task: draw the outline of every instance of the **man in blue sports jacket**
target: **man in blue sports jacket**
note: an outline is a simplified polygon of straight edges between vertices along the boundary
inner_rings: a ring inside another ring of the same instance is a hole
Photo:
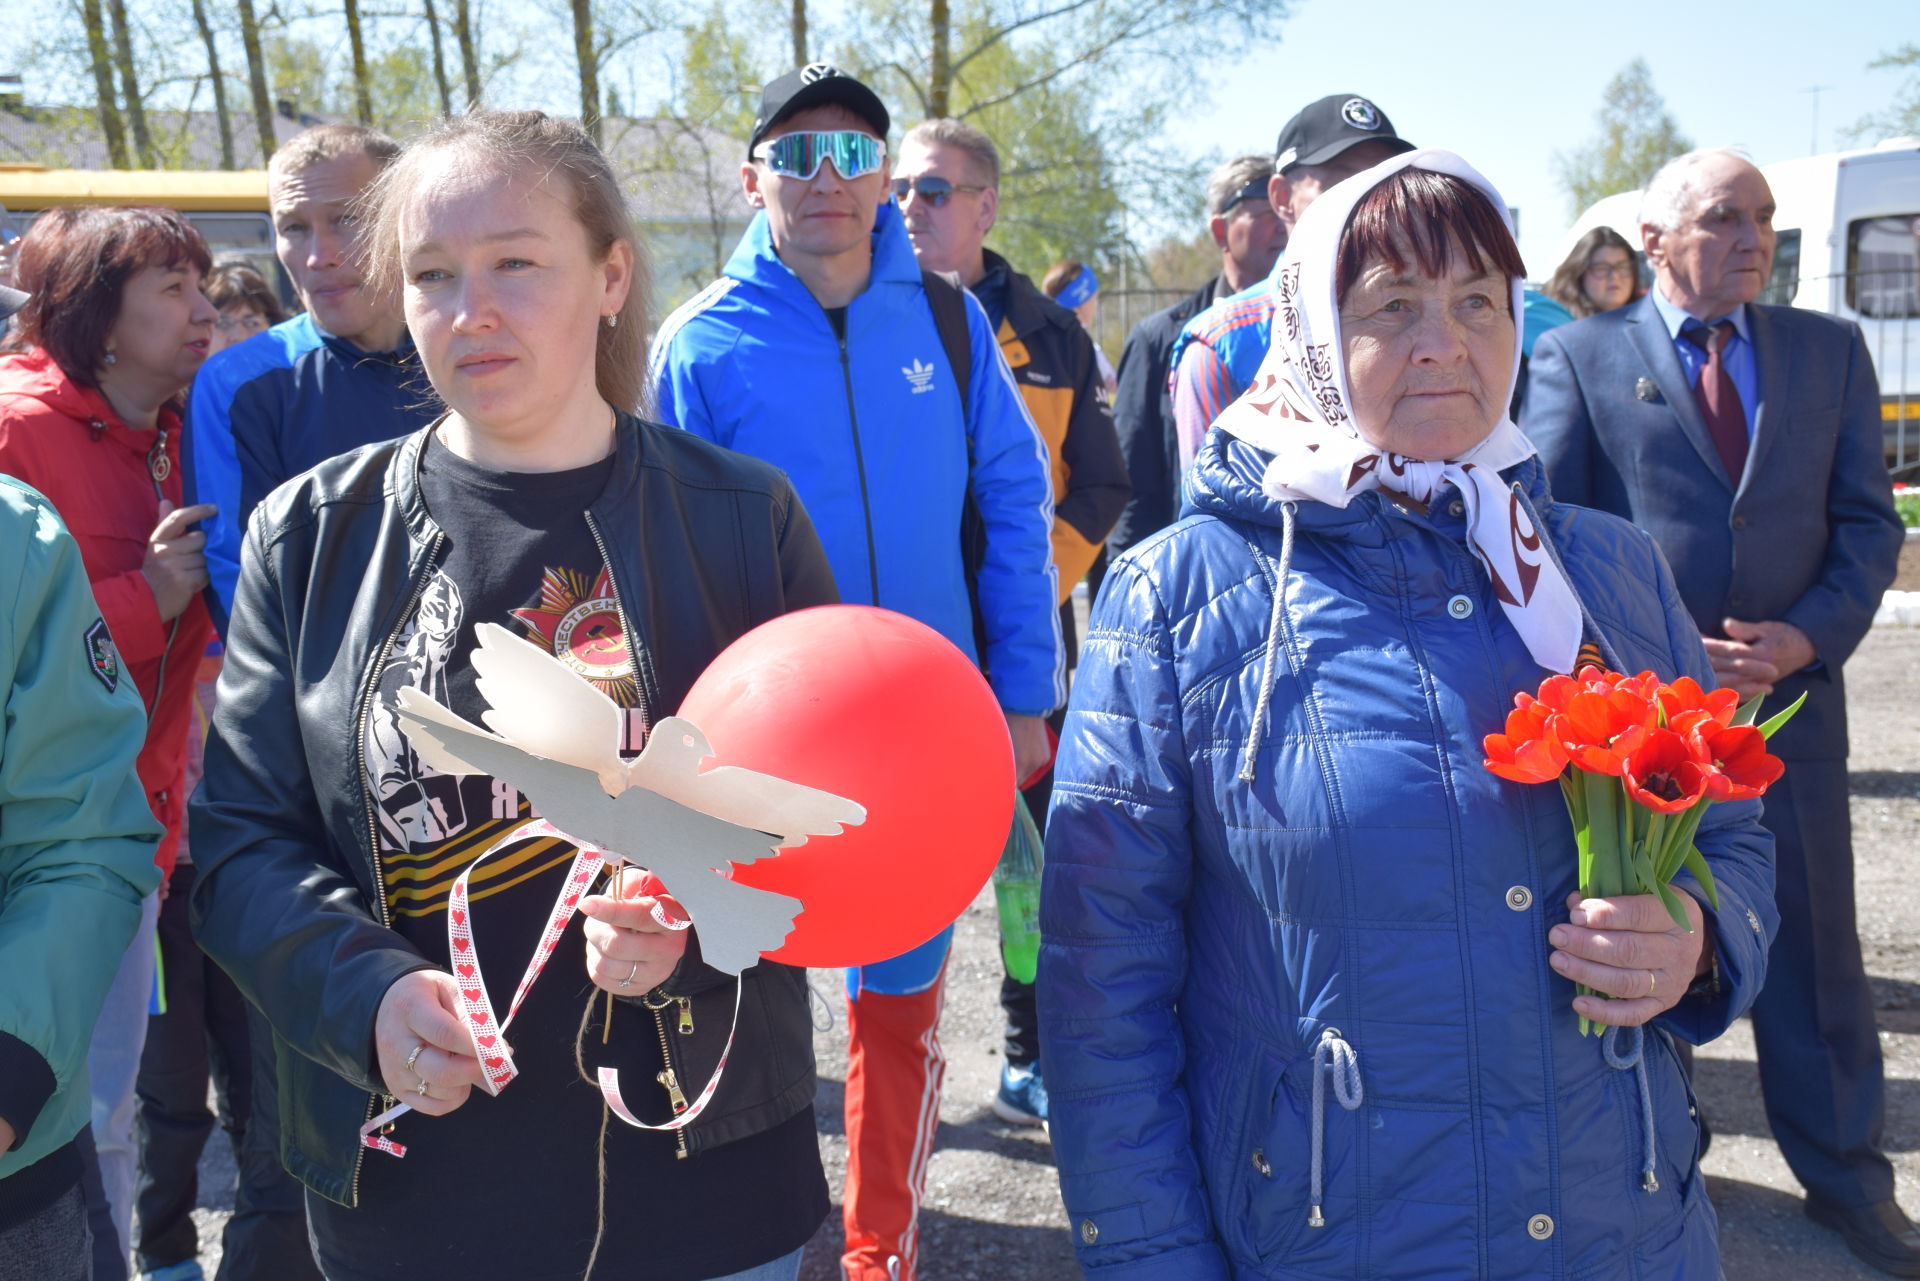
[[[1752,1020],[1768,1118],[1786,1161],[1806,1189],[1808,1216],[1840,1233],[1855,1255],[1895,1276],[1920,1277],[1920,1236],[1895,1202],[1893,1170],[1881,1150],[1884,1098],[1882,1054],[1855,925],[1846,758],[1849,744],[1842,665],[1867,632],[1881,595],[1894,578],[1902,536],[1883,456],[1877,380],[1859,327],[1815,312],[1754,302],[1768,278],[1774,249],[1774,197],[1759,170],[1734,152],[1701,150],[1671,161],[1650,181],[1642,204],[1642,236],[1657,282],[1642,301],[1546,332],[1534,347],[1521,421],[1548,469],[1554,498],[1623,515],[1658,540],[1723,686],[1767,696],[1763,717],[1806,695],[1806,706],[1769,744],[1787,770],[1766,794],[1763,821],[1775,836],[1779,929]]]
[[[268,191],[278,257],[298,289],[307,311],[208,359],[192,385],[186,441],[189,484],[195,501],[217,505],[218,514],[204,522],[208,567],[222,632],[238,574],[241,539],[253,507],[279,484],[342,452],[409,433],[433,418],[436,408],[406,331],[398,300],[369,291],[355,249],[354,203],[400,148],[379,131],[352,125],[320,125],[301,132],[278,149],[269,163]]]
[[[399,150],[397,142],[374,130],[352,125],[323,125],[305,130],[278,148],[269,164],[268,191],[278,256],[300,293],[306,312],[211,357],[193,381],[185,441],[188,488],[194,502],[215,504],[218,514],[202,522],[216,623],[224,634],[237,579],[242,539],[251,510],[277,486],[336,454],[411,432],[433,417],[432,398],[405,329],[398,298],[373,294],[365,285],[355,246],[354,202]],[[252,1096],[258,1102],[245,1123],[235,1212],[225,1228],[219,1281],[319,1281],[309,1252],[303,1190],[280,1165],[270,1026],[249,1006]],[[143,1078],[143,1086],[159,1100],[158,1078]]]
[[[968,369],[955,379],[928,290],[953,286],[923,278],[897,206],[887,199],[887,110],[869,88],[831,67],[814,63],[766,85],[742,178],[749,203],[760,210],[720,278],[667,319],[655,343],[652,371],[660,419],[776,464],[790,475],[819,531],[844,600],[885,606],[925,622],[981,662],[1007,717],[1020,779],[1047,762],[1043,717],[1064,698],[1064,663],[1049,539],[1053,515],[1048,457],[978,301],[963,293]],[[917,1209],[937,1121],[943,1063],[936,1032],[950,929],[903,957],[849,973],[848,1176],[844,1199],[847,1281],[914,1281]],[[986,548],[975,579],[987,643],[977,654],[959,530],[969,489],[985,526]]]

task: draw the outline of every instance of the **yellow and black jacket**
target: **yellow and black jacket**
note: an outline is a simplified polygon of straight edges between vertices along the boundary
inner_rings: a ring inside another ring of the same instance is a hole
[[[997,331],[998,342],[1025,404],[1048,448],[1055,506],[1051,543],[1063,605],[1077,582],[1086,576],[1132,492],[1091,339],[1074,315],[1044,295],[1026,276],[1013,270],[1000,255],[986,251],[987,272],[1003,271],[1007,274],[1006,306]]]

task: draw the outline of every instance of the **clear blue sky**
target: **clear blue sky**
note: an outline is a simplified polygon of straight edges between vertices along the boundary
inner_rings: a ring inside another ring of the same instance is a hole
[[[1546,277],[1571,216],[1551,165],[1554,150],[1569,150],[1596,134],[1594,118],[1605,83],[1636,55],[1644,57],[1676,123],[1697,145],[1741,145],[1762,165],[1811,153],[1813,96],[1800,90],[1818,84],[1819,151],[1838,149],[1837,130],[1889,105],[1906,71],[1864,69],[1879,54],[1920,38],[1920,5],[1911,0],[1827,0],[1814,4],[1767,0],[1585,6],[1605,17],[1574,17],[1573,6],[1504,0],[1449,5],[1417,0],[1298,0],[1277,44],[1227,50],[1199,75],[1212,81],[1211,102],[1173,125],[1173,140],[1201,151],[1272,153],[1279,126],[1299,107],[1329,93],[1357,92],[1375,99],[1402,135],[1421,145],[1454,149],[1481,170],[1521,212],[1521,246],[1532,277]]]

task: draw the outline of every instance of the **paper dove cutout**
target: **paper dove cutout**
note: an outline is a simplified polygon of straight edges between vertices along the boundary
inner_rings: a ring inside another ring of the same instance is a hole
[[[672,716],[654,726],[642,755],[628,763],[618,753],[623,715],[617,706],[546,651],[496,624],[480,623],[472,661],[485,704],[483,731],[411,686],[398,692],[398,716],[419,759],[446,774],[488,774],[518,788],[543,818],[571,837],[650,869],[685,909],[699,930],[703,959],[714,968],[735,975],[781,944],[804,905],[796,898],[735,883],[715,870],[747,863],[865,821],[866,811],[855,802],[737,766],[698,770],[713,750],[695,724]]]

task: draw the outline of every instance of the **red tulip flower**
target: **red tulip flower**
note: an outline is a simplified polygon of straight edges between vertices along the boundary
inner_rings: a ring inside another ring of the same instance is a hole
[[[1784,773],[1784,762],[1766,751],[1764,734],[1753,725],[1725,727],[1704,722],[1693,727],[1688,736],[1691,749],[1707,774],[1706,794],[1711,801],[1756,799]]]
[[[1605,694],[1583,691],[1570,698],[1563,713],[1552,718],[1548,728],[1572,763],[1581,770],[1617,777],[1621,775],[1627,757],[1638,750],[1655,724],[1655,706],[1632,689],[1617,687]]]
[[[1678,814],[1693,808],[1708,792],[1709,769],[1697,759],[1691,746],[1679,735],[1669,729],[1654,729],[1646,735],[1644,743],[1628,757],[1621,777],[1626,793],[1633,801],[1659,814]]]
[[[1548,722],[1554,714],[1548,705],[1522,694],[1516,697],[1516,709],[1508,715],[1505,733],[1486,736],[1483,742],[1486,753],[1485,767],[1498,776],[1522,783],[1538,783],[1552,780],[1564,770],[1568,762],[1568,755],[1548,731]]]
[[[1739,695],[1732,689],[1722,688],[1707,692],[1692,678],[1682,676],[1669,685],[1660,687],[1656,694],[1656,700],[1668,726],[1683,734],[1703,716],[1723,727],[1731,724],[1740,703]],[[1689,718],[1686,725],[1679,724],[1683,716]]]

